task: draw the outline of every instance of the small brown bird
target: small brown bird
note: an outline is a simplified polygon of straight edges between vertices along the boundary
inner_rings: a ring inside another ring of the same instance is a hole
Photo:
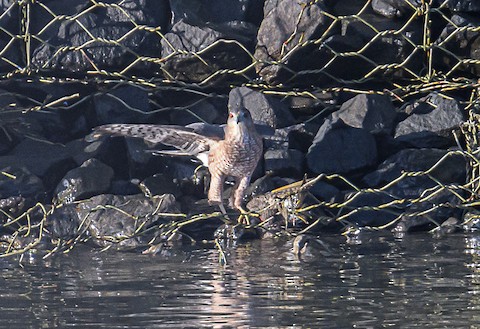
[[[263,153],[263,145],[261,136],[257,132],[250,113],[246,108],[231,110],[228,115],[228,119],[225,128],[215,127],[217,129],[200,129],[203,127],[195,124],[186,127],[170,125],[126,124],[110,124],[97,127],[89,138],[96,138],[102,134],[108,134],[143,138],[148,142],[165,144],[176,148],[180,151],[162,151],[161,153],[176,155],[189,155],[197,157],[208,168],[211,175],[211,180],[208,195],[209,203],[219,205],[223,212],[223,185],[226,177],[233,177],[235,181],[234,191],[231,202],[233,206],[241,211],[245,212],[242,206],[246,188],[249,184],[253,173]]]

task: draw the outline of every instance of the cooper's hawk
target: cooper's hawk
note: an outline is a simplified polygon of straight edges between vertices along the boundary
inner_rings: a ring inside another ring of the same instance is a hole
[[[208,193],[209,204],[219,204],[223,212],[223,185],[227,176],[235,179],[234,193],[232,195],[232,203],[235,208],[244,211],[242,207],[245,191],[263,151],[262,137],[257,133],[250,112],[246,109],[241,109],[229,112],[227,123],[224,129],[217,127],[213,129],[198,129],[203,127],[194,124],[186,127],[170,125],[126,124],[110,124],[97,127],[89,137],[95,138],[104,133],[115,135],[138,137],[153,143],[160,143],[175,147],[180,151],[166,152],[161,152],[176,155],[189,155],[197,157],[208,168],[211,175],[210,187]]]

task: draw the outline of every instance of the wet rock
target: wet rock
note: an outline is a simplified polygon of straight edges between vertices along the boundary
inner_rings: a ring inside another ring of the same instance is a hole
[[[291,57],[297,54],[300,58],[300,53],[304,53],[298,45],[308,41],[317,39],[324,33],[333,20],[323,13],[328,11],[323,2],[300,3],[289,1],[280,1],[276,6],[266,5],[272,10],[266,9],[263,20],[258,31],[257,39],[257,43],[254,56],[260,62],[256,64],[256,71],[263,79],[269,83],[278,83],[286,80],[292,75],[286,70],[282,69],[282,65],[271,63],[274,62],[280,62],[288,67],[293,64],[297,72],[302,69],[311,68],[317,68],[318,62],[311,63],[312,57],[303,57],[303,63],[297,62],[291,64]],[[312,46],[304,52],[311,51]]]
[[[57,3],[53,2],[46,5],[56,15],[66,15],[73,16],[80,13],[75,20],[68,19],[52,20],[52,16],[45,8],[38,4],[34,4],[32,10],[32,20],[31,32],[47,42],[34,45],[32,60],[33,66],[41,70],[50,69],[84,74],[88,71],[105,70],[124,70],[137,59],[137,54],[141,56],[157,57],[160,50],[160,38],[154,33],[143,30],[138,30],[133,33],[128,33],[133,29],[132,20],[137,24],[148,26],[159,26],[163,33],[170,20],[170,13],[167,1],[127,0],[116,6],[95,6],[89,1],[69,0]],[[130,67],[128,72],[132,73],[141,71],[145,72],[153,67],[142,60]],[[104,40],[118,40],[119,44],[102,41]]]
[[[424,172],[430,169],[443,157],[447,155],[448,151],[437,149],[405,149],[392,156],[383,162],[377,170],[365,176],[363,180],[369,186],[374,187],[378,187],[391,182],[400,176],[404,172]],[[456,183],[464,184],[466,177],[466,160],[460,155],[450,154],[430,172],[430,175],[443,184]],[[416,175],[414,176],[406,177],[391,187],[389,191],[400,197],[418,197],[423,190],[438,184],[425,175]]]
[[[264,154],[264,169],[267,174],[282,175],[287,175],[290,177],[301,177],[304,173],[304,167],[305,157],[303,153],[297,150],[289,149],[277,149],[275,150],[267,150]]]
[[[147,119],[147,115],[150,110],[148,95],[145,90],[131,86],[125,86],[110,91],[104,94],[100,94],[94,97],[94,106],[98,125],[112,123],[138,123]],[[138,112],[146,114],[142,117]]]
[[[432,94],[429,98],[428,102],[434,106],[429,113],[414,113],[397,125],[395,133],[396,140],[407,143],[416,147],[434,147],[442,148],[448,146],[454,145],[454,141],[451,130],[458,129],[465,118],[464,111],[456,100],[452,99],[447,99],[437,94]]]
[[[246,68],[251,62],[251,57],[236,43],[227,42],[223,40],[237,40],[248,49],[253,42],[255,29],[251,24],[244,22],[231,22],[219,24],[205,23],[197,25],[182,19],[176,23],[161,42],[162,46],[162,54],[165,64],[162,68],[164,75],[170,79],[194,82],[205,82],[212,83],[217,82],[222,78],[222,74],[214,76],[220,70],[236,70]]]
[[[478,76],[480,73],[480,65],[465,64],[458,65],[460,60],[480,60],[480,33],[478,29],[480,25],[480,18],[476,15],[464,13],[459,13],[451,16],[451,22],[445,26],[440,35],[434,44],[433,51],[434,56],[432,57],[436,66],[449,73],[454,70],[466,72]],[[480,5],[477,1],[477,11],[480,12]]]
[[[227,244],[232,243],[239,240],[244,240],[257,239],[261,237],[262,235],[261,229],[257,228],[250,227],[246,227],[242,225],[223,224],[215,230],[214,235],[215,239],[216,239],[221,243]]]
[[[258,25],[263,17],[262,12],[263,1],[251,0],[234,0],[226,2],[222,0],[200,1],[202,0],[170,0],[170,4],[173,15],[174,23],[175,23],[182,19],[197,22],[205,22],[220,23],[234,21],[245,21]]]
[[[308,151],[306,158],[308,167],[315,173],[345,173],[371,166],[375,164],[377,160],[377,150],[375,140],[372,135],[364,130],[341,125],[333,125],[331,121],[327,119],[318,131],[312,144]]]
[[[61,203],[69,203],[103,193],[109,190],[113,176],[113,169],[96,159],[90,159],[83,163],[80,167],[70,170],[64,177],[57,186],[55,190],[56,199]]]
[[[157,215],[161,213],[178,213],[175,198],[171,195],[166,194],[156,198],[149,199],[141,195],[126,196],[104,195],[95,196],[83,202],[77,204],[78,218],[82,221],[93,241],[97,245],[101,247],[105,247],[109,246],[115,249],[129,249],[143,246],[157,238],[161,238],[162,233],[160,229],[154,229],[147,232],[143,231],[157,224],[170,222],[171,218]]]
[[[379,134],[377,133],[389,134],[392,132],[393,126],[397,115],[395,110],[389,97],[382,95],[374,95],[360,94],[343,103],[339,111],[334,112],[332,115],[333,123],[340,119],[347,125],[354,128],[364,129],[372,134]]]
[[[76,238],[81,232],[82,227],[81,223],[82,219],[79,217],[76,204],[66,204],[61,207],[57,208],[51,215],[47,217],[47,227],[50,235],[54,238],[58,238],[66,240]]]
[[[294,119],[291,114],[287,103],[282,101],[278,98],[261,93],[246,87],[238,87],[232,89],[229,94],[229,101],[228,106],[232,109],[243,107],[249,110],[255,123],[262,123],[274,128],[280,128],[290,126],[294,124]]]

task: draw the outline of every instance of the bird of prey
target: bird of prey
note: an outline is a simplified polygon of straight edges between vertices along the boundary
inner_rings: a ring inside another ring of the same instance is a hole
[[[94,139],[103,134],[107,134],[142,138],[148,142],[159,143],[175,147],[178,151],[161,151],[173,155],[191,155],[199,159],[209,169],[211,180],[208,195],[208,200],[211,205],[219,205],[222,211],[225,212],[223,205],[223,187],[226,177],[231,177],[235,179],[234,193],[232,195],[231,204],[240,211],[245,212],[242,206],[246,188],[248,187],[253,172],[263,153],[263,146],[262,137],[258,134],[250,113],[247,109],[242,108],[229,111],[227,123],[224,128],[217,126],[210,126],[210,129],[204,129],[205,126],[193,124],[187,127],[170,125],[128,124],[110,124],[97,127],[91,135]]]

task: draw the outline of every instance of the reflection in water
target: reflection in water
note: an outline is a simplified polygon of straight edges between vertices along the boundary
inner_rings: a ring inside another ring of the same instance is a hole
[[[75,325],[82,327],[138,328],[207,327],[217,328],[258,327],[352,327],[367,328],[397,326],[427,328],[450,327],[474,327],[480,323],[480,238],[475,235],[452,235],[442,239],[434,239],[427,235],[405,235],[399,239],[387,234],[362,232],[353,243],[346,243],[344,238],[336,236],[321,237],[331,251],[327,254],[312,252],[299,259],[291,250],[291,241],[271,240],[249,242],[228,250],[228,265],[220,266],[218,253],[214,248],[174,250],[167,256],[149,256],[132,253],[101,252],[82,247],[76,249],[71,253],[44,261],[31,257],[23,269],[10,259],[1,260],[2,267],[0,301],[3,327],[39,328],[62,328]]]

